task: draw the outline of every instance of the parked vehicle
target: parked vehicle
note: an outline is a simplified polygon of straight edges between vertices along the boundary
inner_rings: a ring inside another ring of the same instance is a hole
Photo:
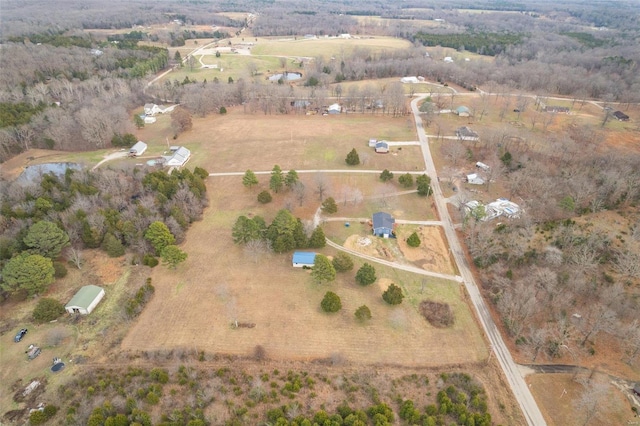
[[[24,328],[18,332],[14,338],[14,342],[20,342],[27,333],[28,331],[28,329]]]

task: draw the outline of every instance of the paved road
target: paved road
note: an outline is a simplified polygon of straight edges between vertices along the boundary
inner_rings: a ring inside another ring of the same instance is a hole
[[[415,119],[417,133],[421,144],[427,173],[431,178],[434,201],[440,218],[452,253],[464,282],[467,292],[489,341],[493,352],[504,372],[507,380],[521,408],[528,425],[533,426],[545,426],[546,422],[535,401],[527,385],[519,371],[482,297],[466,259],[447,208],[446,200],[443,196],[437,177],[436,169],[431,155],[428,141],[423,126],[418,107],[418,103],[429,94],[418,94],[418,97],[411,102],[411,106]]]

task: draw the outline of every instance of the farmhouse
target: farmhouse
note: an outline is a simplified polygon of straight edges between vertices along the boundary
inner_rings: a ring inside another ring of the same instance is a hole
[[[190,150],[184,147],[171,147],[172,155],[170,156],[163,156],[166,161],[165,162],[166,166],[180,167],[187,163],[191,155]]]
[[[504,198],[500,198],[493,202],[485,205],[486,216],[485,220],[490,220],[500,216],[504,216],[510,218],[519,218],[521,209],[517,204],[510,201]]]
[[[66,311],[71,314],[78,314],[87,315],[92,312],[105,295],[105,291],[100,287],[93,285],[88,285],[82,287],[65,306]]]
[[[336,103],[331,105],[330,105],[327,110],[328,114],[340,114],[342,109],[340,105]]]
[[[395,220],[390,214],[383,212],[377,212],[372,215],[373,234],[379,237],[387,238],[391,237],[391,238],[395,237],[394,230],[395,224]]]
[[[147,148],[147,144],[143,141],[139,141],[131,147],[129,151],[129,156],[133,156],[136,157],[141,155],[145,152]]]
[[[485,183],[484,179],[479,176],[478,174],[475,173],[467,175],[466,179],[469,184],[478,185],[482,185]]]
[[[306,266],[307,267],[314,267],[316,253],[310,252],[294,252],[292,259],[292,266],[301,268]]]
[[[612,114],[617,120],[622,121],[629,121],[629,116],[620,111],[616,111]]]
[[[149,103],[144,105],[144,112],[146,116],[153,116],[157,114],[163,113],[165,111],[159,106],[155,104]]]
[[[400,79],[401,83],[408,83],[412,84],[419,83],[419,81],[417,77],[415,76],[407,76],[409,77],[404,77]]]
[[[388,153],[389,151],[389,146],[387,142],[383,141],[378,141],[375,145],[375,152],[378,153]]]
[[[463,117],[467,117],[471,116],[471,112],[469,108],[465,106],[460,106],[454,111],[458,116]]]
[[[551,106],[545,106],[544,109],[545,112],[556,113],[566,113],[568,114],[570,110],[569,107],[557,106],[549,105]]]
[[[478,141],[479,139],[479,135],[468,127],[466,126],[462,126],[464,127],[461,127],[456,130],[456,134],[459,140],[472,141]]]

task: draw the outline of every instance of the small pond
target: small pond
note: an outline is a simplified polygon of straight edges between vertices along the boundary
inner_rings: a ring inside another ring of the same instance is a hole
[[[46,163],[28,166],[24,170],[17,179],[20,182],[30,182],[45,174],[52,173],[57,176],[63,176],[67,169],[77,170],[81,170],[82,166],[79,163],[64,162],[60,163]]]
[[[281,79],[285,81],[291,81],[298,80],[302,78],[302,74],[297,72],[288,72],[286,73],[281,73],[275,74],[269,77],[269,81],[277,81]]]

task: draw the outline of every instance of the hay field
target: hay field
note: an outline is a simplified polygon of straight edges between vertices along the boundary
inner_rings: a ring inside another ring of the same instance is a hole
[[[288,56],[311,57],[323,56],[328,58],[331,57],[350,56],[355,49],[368,50],[373,54],[375,54],[385,51],[404,49],[411,47],[410,41],[389,37],[361,37],[352,39],[332,38],[304,39],[302,38],[295,39],[293,38],[269,39],[263,43],[262,40],[254,46],[252,50],[252,55],[279,55]]]
[[[255,191],[245,190],[237,177],[222,177],[208,180],[211,202],[202,222],[195,223],[183,248],[190,256],[175,272],[159,267],[152,272],[156,293],[121,344],[123,350],[151,350],[180,347],[218,353],[250,355],[256,345],[262,345],[270,358],[304,360],[338,356],[355,362],[400,364],[410,366],[428,366],[472,362],[484,359],[488,355],[479,330],[461,295],[461,289],[458,283],[429,279],[422,290],[422,277],[376,266],[379,282],[365,288],[357,286],[354,281],[355,271],[340,275],[334,283],[320,286],[312,283],[308,271],[291,268],[290,254],[269,255],[253,264],[231,240],[231,228],[238,214],[261,214],[270,222],[278,206],[257,206]],[[414,304],[426,297],[450,302],[456,313],[456,324],[452,330],[439,330],[431,327],[418,313]],[[387,306],[381,299],[380,282],[400,284],[409,297],[398,307]],[[331,315],[321,312],[319,305],[326,290],[334,291],[342,298],[343,310]],[[374,318],[365,326],[354,321],[353,313],[362,303],[370,307]],[[256,324],[255,328],[232,328],[234,320]],[[322,249],[325,254],[334,254],[329,249]]]

